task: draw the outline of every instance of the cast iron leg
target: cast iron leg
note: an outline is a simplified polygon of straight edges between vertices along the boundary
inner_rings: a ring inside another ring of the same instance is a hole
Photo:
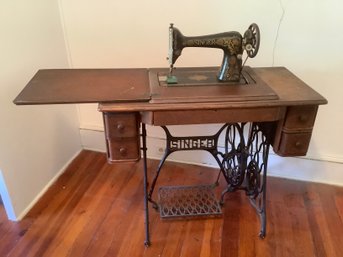
[[[146,135],[146,127],[144,123],[142,123],[142,144],[143,156],[144,176],[143,182],[144,184],[144,200],[145,220],[145,239],[144,243],[146,247],[150,246],[150,242],[149,225],[149,218],[148,199],[148,194],[147,190],[148,186],[147,177],[147,158]]]
[[[245,124],[227,126],[228,128],[226,135],[226,146],[225,153],[223,156],[223,162],[219,165],[224,171],[224,175],[228,182],[228,188],[222,192],[220,204],[223,204],[224,194],[238,190],[244,190],[249,198],[250,202],[255,209],[260,218],[260,223],[261,225],[259,234],[260,238],[264,238],[266,234],[266,205],[267,167],[270,144],[270,140],[272,133],[272,125],[264,126],[264,124],[256,123],[251,124],[247,140],[245,140],[244,128]]]
[[[251,204],[255,209],[260,218],[261,227],[260,230],[259,237],[263,239],[266,235],[266,176],[264,171],[263,178],[263,185],[259,196],[255,197],[250,197],[250,202]]]
[[[152,203],[154,209],[158,210],[158,204],[153,200],[152,199],[152,195],[158,178],[162,167],[169,154],[169,151],[166,149],[165,153],[159,164],[156,174],[152,182],[148,196],[148,200]]]
[[[266,198],[267,176],[267,168],[269,152],[270,145],[269,140],[271,131],[265,129],[261,123],[261,127],[254,125],[252,128],[250,136],[251,152],[251,157],[250,162],[247,168],[247,175],[246,179],[247,183],[247,194],[250,198],[250,202],[255,209],[260,218],[260,230],[259,237],[263,239],[266,235]]]
[[[267,175],[266,177],[267,172],[267,168],[268,156],[269,146],[267,146],[266,154],[264,157],[264,164],[262,174],[262,184],[260,189],[259,190],[259,194],[254,196],[250,196],[250,202],[255,209],[260,218],[261,226],[259,237],[263,239],[266,235],[266,223],[267,225],[266,218],[266,197],[267,179]]]
[[[262,204],[262,208],[260,216],[261,216],[261,230],[259,235],[261,238],[265,238],[266,234],[266,198],[267,180],[267,175],[266,177],[267,169],[267,164],[263,173],[263,187]],[[267,160],[266,161],[267,163]]]
[[[267,182],[266,171],[267,173],[266,169],[263,175],[263,206],[261,214],[261,220],[262,218],[261,224],[261,228],[260,235],[259,235],[261,238],[265,238],[266,234],[266,226],[267,222],[266,213],[266,196]]]

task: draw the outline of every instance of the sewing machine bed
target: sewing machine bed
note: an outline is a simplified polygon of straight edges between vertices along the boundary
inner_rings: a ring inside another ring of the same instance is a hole
[[[197,68],[178,68],[174,70],[173,75],[177,76],[178,84],[167,84],[166,80],[169,70],[167,69],[149,69],[149,77],[152,103],[161,103],[186,102],[184,103],[196,102],[219,101],[248,101],[271,100],[279,99],[277,95],[250,67],[243,67],[241,82],[218,82],[216,76],[219,69],[218,67],[199,67]]]

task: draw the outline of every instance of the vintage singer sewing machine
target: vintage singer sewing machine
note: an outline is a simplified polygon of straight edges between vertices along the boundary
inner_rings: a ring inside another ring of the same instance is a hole
[[[220,215],[225,193],[243,189],[261,220],[260,236],[264,237],[266,233],[266,189],[268,153],[271,146],[279,156],[297,156],[306,155],[319,105],[327,103],[326,99],[308,86],[284,67],[272,67],[258,68],[244,67],[243,56],[245,50],[248,57],[256,57],[260,42],[260,33],[257,24],[251,24],[243,36],[237,32],[229,32],[205,36],[185,37],[172,24],[169,29],[170,41],[169,60],[170,68],[138,69],[65,69],[39,70],[13,102],[18,105],[35,104],[99,103],[99,111],[103,113],[108,162],[112,163],[117,162],[138,161],[143,153],[145,225],[145,244],[150,245],[148,201],[159,211],[162,218]],[[155,200],[154,190],[164,163],[168,156],[175,151],[201,150],[209,152],[219,165],[219,176],[223,177],[227,185],[226,190],[222,193],[220,201],[216,200],[213,190],[218,180],[208,185],[200,185],[165,187],[159,188],[159,201]],[[221,67],[209,67],[173,68],[184,47],[211,47],[223,49],[224,54]],[[162,127],[166,135],[165,152],[153,179],[149,180],[147,166],[146,124]],[[178,137],[172,135],[166,126],[174,125],[205,124],[206,123],[225,123],[215,135]],[[219,147],[219,138],[222,134],[224,139],[224,147]]]
[[[255,57],[258,52],[260,43],[260,31],[258,25],[253,22],[245,32],[243,37],[239,32],[233,31],[203,36],[191,37],[184,37],[181,32],[171,24],[169,30],[169,56],[168,58],[170,66],[170,73],[168,79],[168,83],[177,83],[177,80],[172,75],[174,64],[181,54],[183,48],[190,47],[198,47],[217,48],[222,49],[224,54],[221,66],[217,76],[219,81],[230,82],[239,82],[241,77],[243,52],[245,49],[249,58]]]

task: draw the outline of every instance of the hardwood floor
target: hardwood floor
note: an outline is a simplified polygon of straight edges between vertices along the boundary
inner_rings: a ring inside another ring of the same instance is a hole
[[[161,221],[157,212],[151,209],[151,247],[144,249],[144,213],[143,209],[142,162],[111,165],[107,164],[105,154],[88,151],[83,151],[71,164],[65,172],[21,222],[15,223],[7,220],[2,206],[0,204],[0,256],[71,256],[164,256],[168,257],[179,256],[187,257],[228,256],[307,256],[325,257],[343,256],[343,188],[326,185],[293,181],[268,177],[267,236],[264,240],[258,238],[259,222],[257,215],[243,192],[236,192],[227,196],[223,210],[223,218],[190,220]],[[218,171],[208,168],[167,162],[162,172],[158,185],[209,183],[215,180]],[[148,166],[150,171],[155,171],[159,162],[150,160]],[[224,186],[220,185],[218,193]]]

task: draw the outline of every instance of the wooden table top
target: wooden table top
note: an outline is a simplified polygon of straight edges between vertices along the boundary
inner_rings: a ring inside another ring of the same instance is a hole
[[[273,106],[312,105],[326,104],[327,100],[284,67],[266,67],[264,68],[249,68],[251,84],[245,85],[226,85],[214,82],[210,85],[198,84],[200,85],[167,87],[163,85],[158,85],[156,74],[160,71],[165,71],[165,69],[61,69],[39,70],[13,102],[19,105],[46,104],[95,103],[100,103],[99,111],[125,111],[203,109],[246,108]],[[178,68],[187,72],[193,70],[199,72],[207,69],[212,72],[215,68]]]
[[[184,110],[219,109],[234,109],[282,106],[311,105],[320,105],[328,103],[326,99],[301,80],[284,67],[263,67],[259,68],[252,68],[257,77],[261,80],[274,92],[277,97],[273,97],[268,90],[269,97],[262,98],[242,97],[236,96],[231,99],[227,97],[222,101],[213,101],[213,97],[210,97],[206,100],[202,99],[198,102],[187,102],[183,101],[165,102],[149,100],[149,102],[129,103],[99,103],[99,111],[155,111],[178,110]],[[191,94],[191,90],[187,93]],[[220,93],[217,97],[221,97]]]
[[[55,104],[78,103],[118,102],[145,101],[150,101],[150,93],[148,77],[148,69],[52,69],[48,70],[39,70],[13,102],[18,105],[37,104]]]

